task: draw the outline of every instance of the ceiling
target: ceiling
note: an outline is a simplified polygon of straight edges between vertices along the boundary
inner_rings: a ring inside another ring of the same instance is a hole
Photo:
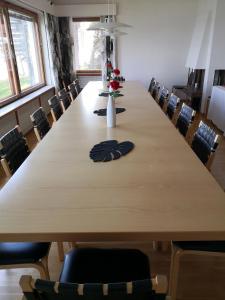
[[[108,2],[108,0],[53,0],[52,2],[57,5],[61,5],[74,4],[107,4]],[[110,3],[112,3],[111,1],[113,0],[110,0]]]

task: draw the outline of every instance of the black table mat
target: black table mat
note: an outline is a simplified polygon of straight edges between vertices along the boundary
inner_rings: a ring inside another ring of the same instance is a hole
[[[109,161],[118,159],[123,156],[127,154],[134,148],[134,144],[133,143],[129,141],[125,141],[120,143],[116,140],[107,140],[95,145],[91,150],[89,155],[91,159],[95,162],[107,162]]]
[[[107,109],[101,109],[93,111],[93,113],[99,116],[106,116],[107,114]],[[127,110],[124,108],[116,108],[116,114],[122,113],[123,112]]]

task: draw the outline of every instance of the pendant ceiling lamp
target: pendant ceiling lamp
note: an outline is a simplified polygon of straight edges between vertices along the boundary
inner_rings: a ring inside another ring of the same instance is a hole
[[[130,28],[133,26],[123,23],[117,22],[113,20],[110,20],[109,4],[109,0],[108,1],[108,18],[103,22],[98,22],[89,26],[90,27],[86,29],[89,30],[101,30],[109,32],[114,32],[116,35],[116,32],[117,31],[113,31],[120,27]],[[121,34],[117,34],[118,35],[123,35],[127,33],[123,33]],[[113,11],[113,15],[115,15],[114,13]],[[119,32],[118,30],[117,33]]]
[[[124,27],[128,28],[133,27],[127,24],[117,22],[113,21],[110,22],[98,22],[90,26],[89,27],[87,30],[111,30],[116,29],[120,27]]]
[[[118,31],[120,30],[114,30],[112,31],[105,31],[104,34],[106,36],[110,36],[112,38],[120,36],[126,35],[129,33]]]

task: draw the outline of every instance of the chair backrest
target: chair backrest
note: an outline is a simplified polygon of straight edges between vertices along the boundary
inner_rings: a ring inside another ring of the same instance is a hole
[[[167,89],[164,87],[163,87],[160,94],[158,102],[160,107],[163,108],[165,101],[168,99],[169,93],[168,89]]]
[[[159,94],[160,88],[160,83],[158,82],[157,81],[153,88],[153,90],[151,94],[154,99],[157,100]]]
[[[167,107],[166,112],[166,113],[170,119],[172,119],[177,108],[180,102],[180,100],[176,95],[172,94],[171,94],[169,98]]]
[[[37,137],[38,141],[40,141],[47,133],[50,129],[50,125],[47,118],[45,113],[42,107],[39,107],[30,117],[32,122],[34,126],[35,133]]]
[[[74,82],[77,93],[78,95],[81,91],[81,88],[78,80],[77,78]]]
[[[71,101],[69,96],[65,88],[63,89],[58,92],[59,98],[59,99],[61,102],[61,104],[64,112],[70,105]]]
[[[68,87],[71,99],[74,100],[75,100],[78,94],[77,93],[76,87],[74,82],[72,83],[68,86]]]
[[[218,145],[219,139],[219,135],[216,134],[215,131],[208,126],[203,122],[201,121],[198,128],[193,137],[192,144],[191,146],[194,151],[202,162],[202,163],[206,165],[210,158],[210,157],[215,151]]]
[[[12,175],[21,165],[29,155],[30,151],[25,138],[24,137],[18,126],[17,126],[11,130],[2,137],[1,136],[0,143],[0,155],[2,160],[2,164],[5,171],[7,175],[8,176]],[[8,165],[6,166],[4,167],[3,163]],[[8,168],[8,173],[5,168],[6,167]]]
[[[66,300],[140,300],[164,300],[166,296],[167,284],[166,276],[158,276],[154,279],[149,279],[131,282],[113,283],[106,284],[90,283],[85,284],[69,283],[62,283],[42,280],[38,279],[34,281],[31,276],[22,276],[20,282],[22,289],[27,300]]]
[[[63,113],[62,107],[59,100],[57,96],[52,96],[54,97],[51,97],[48,101],[50,108],[51,106],[51,111],[54,121],[56,121],[60,118]]]
[[[148,90],[149,93],[152,94],[153,88],[156,83],[156,79],[153,77],[150,82]]]
[[[188,130],[190,126],[193,123],[196,113],[197,112],[190,107],[184,103],[183,102],[181,110],[178,117],[176,124],[176,126],[180,132],[184,137],[187,135]]]

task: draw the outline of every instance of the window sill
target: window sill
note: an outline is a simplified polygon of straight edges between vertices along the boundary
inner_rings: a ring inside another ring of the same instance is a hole
[[[1,108],[0,109],[0,118],[1,118],[12,112],[17,110],[21,107],[38,98],[42,95],[50,91],[55,88],[52,86],[45,86],[41,88],[32,93],[17,100]]]
[[[78,70],[77,72],[76,70],[76,75],[80,77],[81,76],[101,76],[102,74],[103,73],[99,70]]]

